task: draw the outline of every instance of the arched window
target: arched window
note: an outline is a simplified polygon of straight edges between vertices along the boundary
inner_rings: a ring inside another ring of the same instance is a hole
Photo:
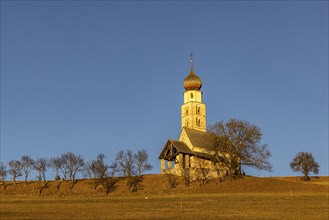
[[[196,106],[196,114],[200,114],[200,107],[198,106]]]
[[[196,125],[199,126],[200,126],[201,122],[200,124],[200,119],[198,118],[196,118]]]

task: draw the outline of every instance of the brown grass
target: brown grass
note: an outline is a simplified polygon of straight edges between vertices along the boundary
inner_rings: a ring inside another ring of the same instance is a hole
[[[219,183],[213,182],[201,187],[196,183],[186,188],[182,179],[179,179],[177,188],[169,191],[165,176],[159,175],[146,175],[142,186],[137,193],[131,193],[127,186],[126,180],[121,182],[113,193],[105,195],[101,187],[93,190],[89,180],[82,180],[69,192],[69,183],[63,183],[59,191],[56,187],[58,182],[50,182],[48,187],[38,196],[38,183],[33,182],[27,186],[21,182],[17,186],[11,185],[4,191],[2,186],[0,193],[0,219],[166,219],[170,218],[177,219],[298,219],[329,219],[329,195],[328,188],[329,177],[320,177],[309,182],[305,182],[296,177],[261,178],[249,177],[236,181]]]

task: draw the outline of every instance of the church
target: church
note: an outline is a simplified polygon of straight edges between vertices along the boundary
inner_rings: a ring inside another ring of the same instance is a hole
[[[202,101],[203,92],[200,90],[202,86],[202,80],[195,74],[193,66],[193,59],[191,53],[190,66],[190,73],[184,80],[183,84],[185,89],[183,96],[184,102],[181,107],[181,132],[178,140],[168,139],[159,156],[161,167],[161,173],[166,174],[171,173],[180,176],[187,172],[192,176],[194,175],[197,169],[208,169],[210,174],[214,177],[222,176],[226,173],[226,169],[217,162],[216,161],[214,156],[207,147],[206,128],[206,106]]]

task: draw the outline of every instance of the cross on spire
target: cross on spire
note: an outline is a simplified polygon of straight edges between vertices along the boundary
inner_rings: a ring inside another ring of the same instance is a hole
[[[192,71],[193,69],[193,55],[194,55],[191,51],[190,56],[190,65]]]

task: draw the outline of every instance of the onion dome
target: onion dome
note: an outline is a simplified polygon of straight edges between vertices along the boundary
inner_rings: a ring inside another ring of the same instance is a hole
[[[200,89],[202,86],[202,82],[200,78],[195,74],[193,68],[192,68],[189,74],[184,80],[184,88],[187,90],[200,90]]]
[[[189,74],[184,80],[184,88],[187,90],[200,90],[200,89],[202,86],[202,82],[200,78],[194,73],[193,62],[193,53],[191,53],[190,56],[190,66],[191,70]]]

